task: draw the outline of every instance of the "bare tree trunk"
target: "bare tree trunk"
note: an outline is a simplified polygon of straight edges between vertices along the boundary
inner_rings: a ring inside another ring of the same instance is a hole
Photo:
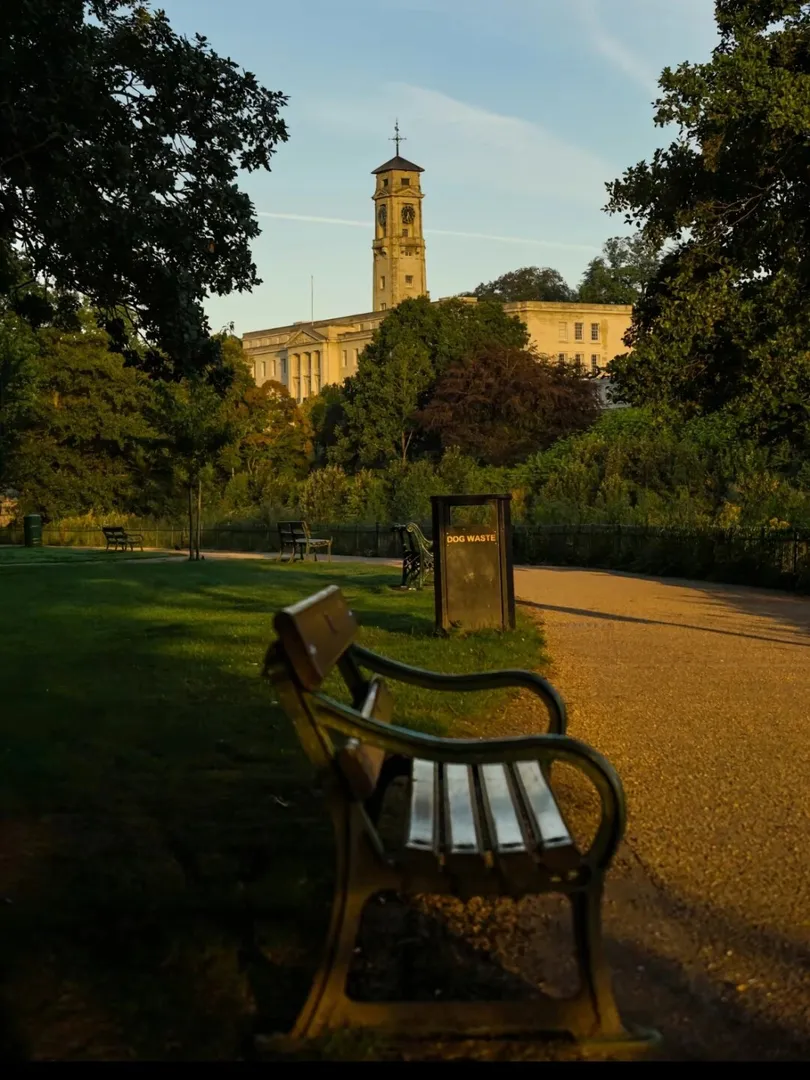
[[[196,539],[196,559],[200,561],[201,529],[202,488],[201,478],[198,475],[197,506]]]
[[[194,535],[193,493],[192,481],[190,477],[187,490],[188,498],[188,518],[189,532],[188,536],[189,556],[189,561],[192,561],[194,557],[194,545],[193,541]]]

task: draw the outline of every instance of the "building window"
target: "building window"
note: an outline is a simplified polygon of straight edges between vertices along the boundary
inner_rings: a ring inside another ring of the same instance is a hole
[[[359,354],[359,350],[358,349],[354,349],[354,366],[357,367]]]
[[[380,306],[380,310],[385,310],[388,308],[387,307],[386,303],[382,302]]]
[[[406,285],[413,285],[413,275],[405,275],[405,281]]]
[[[590,360],[591,368],[592,373],[596,374],[599,370],[599,354],[591,354]]]
[[[402,236],[404,237],[408,237],[409,235],[409,229],[403,226],[402,231]]]
[[[282,381],[286,383],[287,369],[287,361],[286,357],[281,357],[281,371]]]
[[[584,324],[580,322],[574,323],[574,339],[577,341],[583,341],[583,336]]]
[[[559,341],[567,342],[568,338],[568,326],[566,322],[559,322]]]
[[[566,361],[566,354],[564,353],[559,353],[558,356],[558,362],[563,365]]]
[[[386,284],[386,280],[385,276],[381,276],[379,280],[380,286],[378,286],[382,289],[385,289]]]
[[[401,186],[405,187],[409,186],[410,182],[410,178],[407,176],[401,178]]]
[[[348,353],[345,348],[342,352],[342,367],[347,367],[348,361]]]
[[[389,185],[389,181],[388,178],[383,178],[382,182],[382,186],[386,189]]]
[[[599,341],[600,331],[600,323],[591,323],[591,341]]]
[[[582,353],[575,353],[575,365],[577,369],[581,369],[583,365],[583,361],[584,357]]]

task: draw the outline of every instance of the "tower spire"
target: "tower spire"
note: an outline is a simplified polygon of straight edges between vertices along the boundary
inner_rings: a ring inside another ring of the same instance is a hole
[[[408,140],[406,138],[401,136],[399,130],[398,121],[398,117],[395,122],[395,136],[389,139],[389,141],[395,141],[396,145],[396,153],[399,157],[400,146],[400,142]]]

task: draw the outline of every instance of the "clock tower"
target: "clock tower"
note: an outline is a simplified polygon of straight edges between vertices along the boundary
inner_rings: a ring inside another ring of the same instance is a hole
[[[423,232],[421,203],[424,196],[421,190],[420,175],[424,170],[400,155],[400,142],[405,141],[400,135],[397,121],[393,140],[396,144],[396,155],[372,172],[376,177],[376,189],[373,198],[375,213],[373,251],[373,311],[380,311],[392,308],[405,299],[428,294],[426,289],[425,248]]]

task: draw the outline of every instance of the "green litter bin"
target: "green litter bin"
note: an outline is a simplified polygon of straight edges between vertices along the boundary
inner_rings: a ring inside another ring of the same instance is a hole
[[[42,520],[40,515],[36,514],[29,514],[24,517],[24,542],[26,547],[37,547],[42,546]]]

